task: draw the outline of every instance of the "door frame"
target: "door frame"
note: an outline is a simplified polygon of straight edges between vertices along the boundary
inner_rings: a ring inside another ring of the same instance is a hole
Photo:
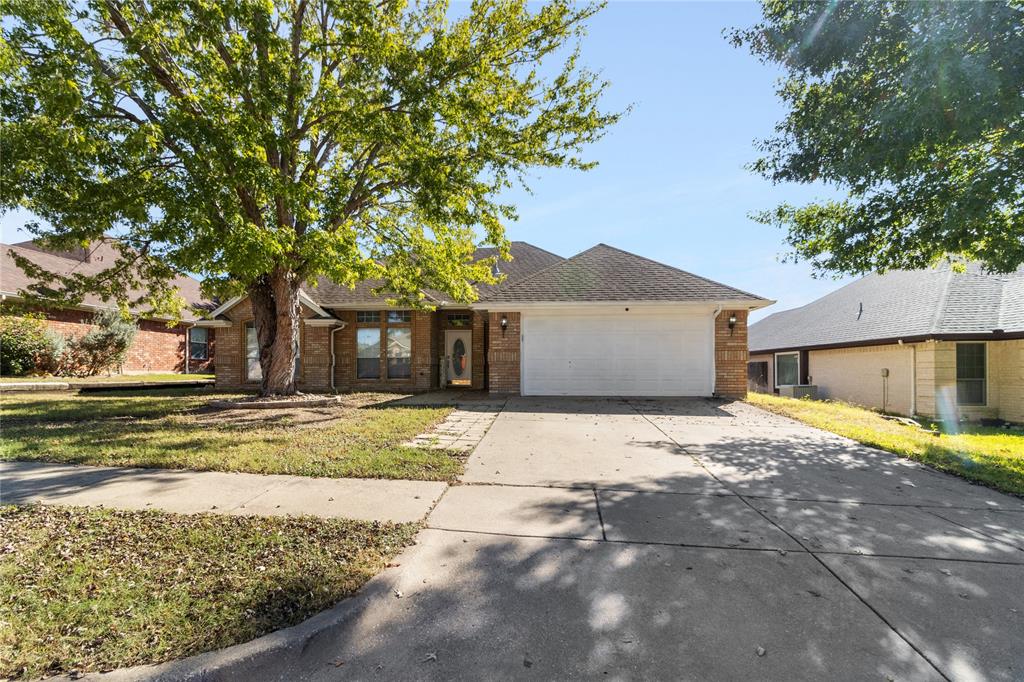
[[[455,329],[445,329],[444,339],[445,377],[445,388],[468,388],[472,386],[473,356],[472,350],[473,338],[473,332],[471,327],[466,327]],[[450,353],[450,340],[452,335],[458,335],[466,340],[466,351],[467,365],[464,377],[457,380],[464,381],[467,383],[454,384],[452,379],[455,379],[450,371],[452,363],[452,357]]]

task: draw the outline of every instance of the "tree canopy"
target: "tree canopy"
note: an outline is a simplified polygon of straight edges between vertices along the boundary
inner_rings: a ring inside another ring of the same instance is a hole
[[[730,34],[735,45],[746,45],[758,57],[785,69],[777,91],[788,110],[772,137],[759,143],[763,156],[752,165],[753,170],[776,182],[823,182],[846,191],[846,197],[797,207],[784,204],[755,216],[760,222],[786,227],[793,257],[810,260],[817,272],[854,273],[899,268],[920,269],[944,258],[979,260],[995,271],[1012,271],[1024,262],[1024,2],[910,2],[903,0],[763,0],[764,22]]]
[[[342,285],[374,277],[395,300],[417,305],[424,287],[448,292],[458,301],[474,299],[473,281],[491,281],[490,263],[470,260],[480,238],[508,255],[503,223],[515,217],[514,207],[501,202],[501,193],[535,167],[589,168],[580,153],[619,117],[598,108],[606,83],[579,64],[579,45],[587,20],[599,7],[557,0],[533,9],[522,0],[478,0],[454,13],[440,0],[146,0],[8,0],[0,67],[3,77],[0,147],[5,165],[0,208],[24,206],[51,224],[34,229],[56,246],[80,246],[109,233],[118,234],[131,267],[113,269],[102,277],[63,281],[68,299],[87,289],[114,298],[122,298],[130,280],[144,280],[156,300],[169,303],[166,281],[174,269],[201,274],[206,292],[223,297],[247,292],[254,302],[265,382],[275,392],[289,392],[299,286],[323,275]]]

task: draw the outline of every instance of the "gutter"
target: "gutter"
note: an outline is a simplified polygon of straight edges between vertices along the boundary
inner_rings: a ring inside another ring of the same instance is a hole
[[[185,326],[184,363],[184,374],[190,374],[190,330],[196,326],[195,322],[190,323],[183,323]]]
[[[774,300],[754,299],[720,300],[714,299],[691,301],[614,300],[608,301],[545,301],[517,302],[486,299],[468,305],[472,310],[507,311],[512,312],[521,311],[575,308],[616,308],[620,307],[653,308],[706,308],[712,307],[756,310],[774,304]]]
[[[1008,332],[970,332],[935,334],[925,334],[875,339],[808,345],[799,345],[769,348],[753,348],[749,351],[751,355],[768,354],[806,350],[819,350],[864,347],[883,345],[898,345],[900,341],[907,343],[915,343],[929,341],[994,341],[1024,339],[1024,330]]]

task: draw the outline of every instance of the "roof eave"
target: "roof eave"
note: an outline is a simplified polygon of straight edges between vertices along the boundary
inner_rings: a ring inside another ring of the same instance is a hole
[[[784,346],[761,348],[751,347],[749,351],[751,355],[771,354],[784,352],[820,350],[888,345],[916,343],[931,341],[995,341],[1024,339],[1024,330],[1019,331],[985,332],[967,332],[909,335],[904,336],[835,342],[823,344]]]
[[[483,300],[469,305],[470,309],[479,310],[500,309],[513,311],[517,310],[583,307],[618,307],[622,306],[666,308],[679,307],[710,307],[758,309],[772,305],[776,301],[763,299],[703,299],[699,300],[675,301],[629,300],[573,301],[517,301]]]

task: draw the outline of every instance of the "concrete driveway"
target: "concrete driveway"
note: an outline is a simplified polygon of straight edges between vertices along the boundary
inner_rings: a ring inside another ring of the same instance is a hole
[[[294,675],[320,679],[863,679],[1024,680],[1024,502],[741,404],[694,400],[594,400],[517,398],[507,404],[469,460],[463,484],[449,488],[430,516],[419,543],[357,598],[343,623],[309,644]]]

